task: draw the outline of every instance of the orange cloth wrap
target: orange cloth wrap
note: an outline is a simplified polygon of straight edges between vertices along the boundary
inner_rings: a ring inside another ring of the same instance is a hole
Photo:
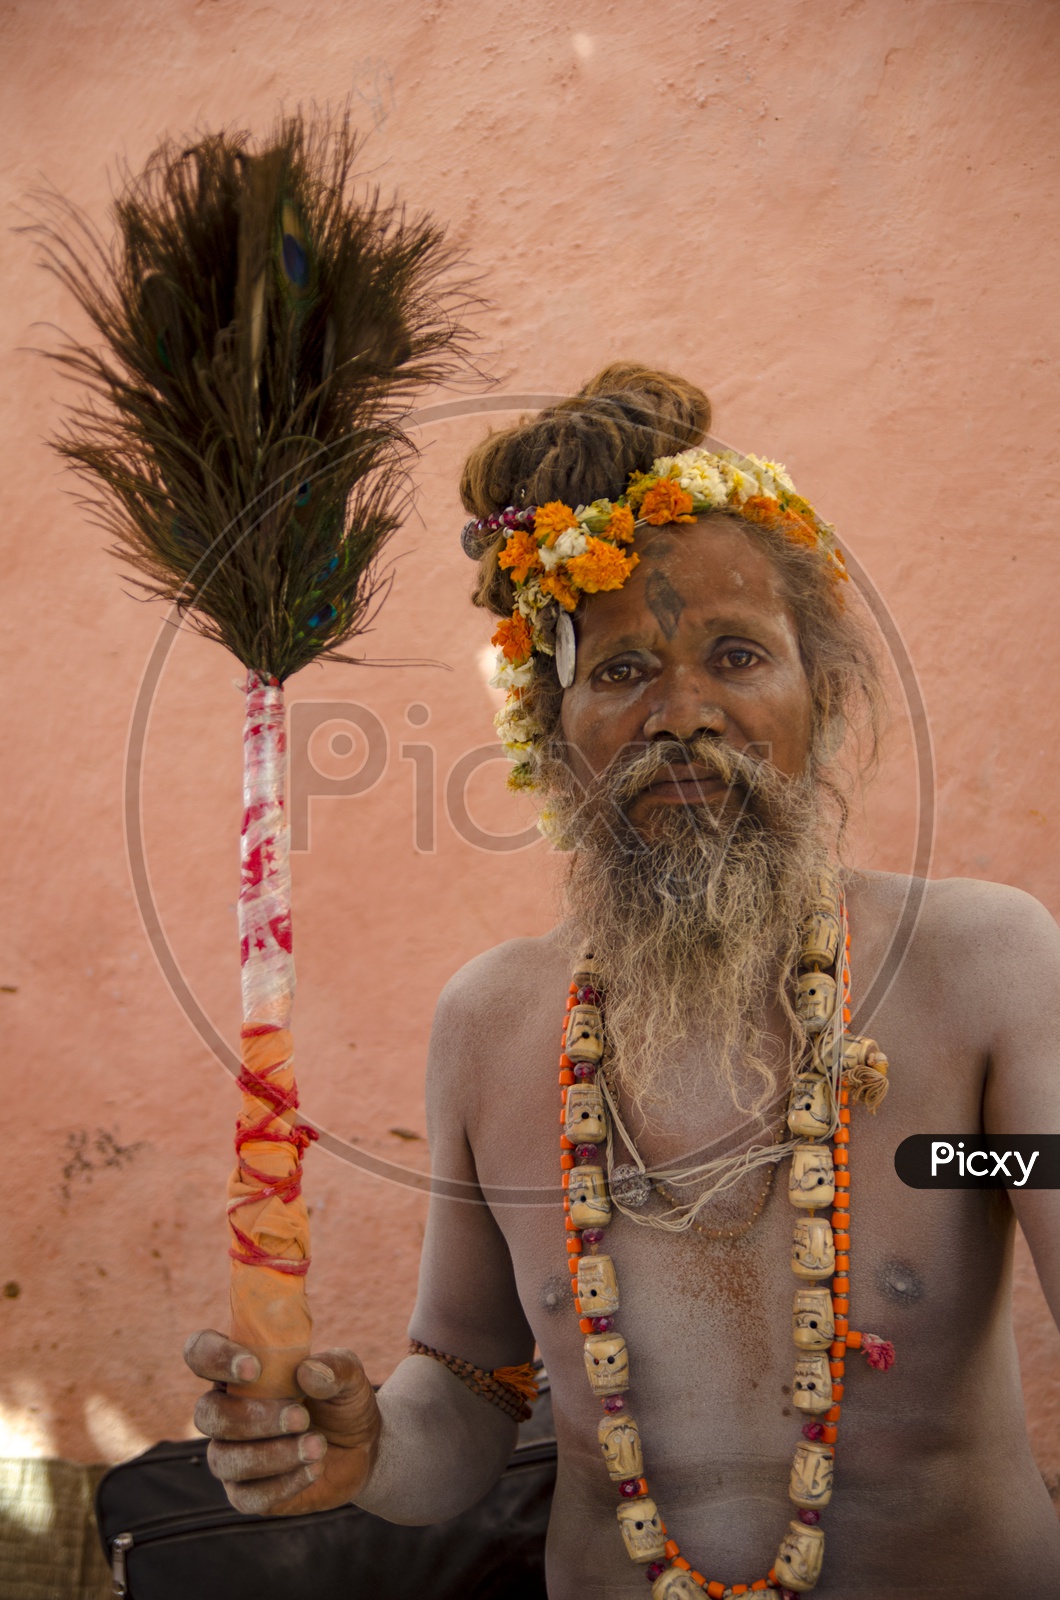
[[[237,1123],[238,1164],[229,1177],[227,1191],[232,1250],[239,1256],[251,1253],[232,1227],[232,1223],[268,1258],[301,1263],[309,1259],[309,1228],[306,1204],[299,1194],[287,1201],[282,1197],[300,1182],[302,1137],[240,1140],[251,1130],[282,1136],[295,1132],[266,1101],[246,1091]],[[231,1338],[253,1350],[262,1362],[262,1377],[253,1385],[240,1386],[240,1392],[279,1397],[297,1394],[293,1371],[310,1350],[311,1322],[303,1276],[233,1258],[231,1272]],[[289,1102],[295,1087],[290,1030],[280,1029],[266,1032],[248,1031],[241,1045],[246,1071],[268,1082]],[[280,1192],[261,1195],[271,1179]]]

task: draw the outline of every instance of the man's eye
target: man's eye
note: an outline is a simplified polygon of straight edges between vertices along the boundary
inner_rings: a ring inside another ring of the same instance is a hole
[[[740,648],[735,648],[726,652],[722,659],[729,666],[738,669],[742,669],[753,665],[758,659],[756,653],[748,649]]]
[[[608,683],[622,683],[629,682],[632,678],[634,671],[632,664],[628,663],[617,663],[604,667],[599,674],[600,681]]]

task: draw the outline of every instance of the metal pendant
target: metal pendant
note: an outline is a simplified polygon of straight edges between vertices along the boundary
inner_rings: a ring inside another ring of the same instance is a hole
[[[651,1194],[651,1179],[632,1165],[621,1164],[613,1167],[610,1174],[610,1187],[612,1196],[622,1204],[632,1208],[640,1208],[646,1204]]]
[[[560,609],[557,618],[555,636],[555,660],[558,677],[561,687],[566,688],[573,684],[576,670],[576,640],[571,616],[565,610]]]

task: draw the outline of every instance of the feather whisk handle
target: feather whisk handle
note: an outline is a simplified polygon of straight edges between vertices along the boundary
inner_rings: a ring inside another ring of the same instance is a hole
[[[241,837],[241,880],[238,905],[244,1027],[265,1024],[286,1028],[290,1024],[295,984],[291,920],[291,887],[288,831],[285,812],[286,758],[285,700],[282,684],[252,671],[247,674],[244,728],[244,804]]]
[[[295,983],[291,930],[288,832],[285,817],[286,742],[283,688],[276,680],[252,671],[247,675],[244,735],[244,800],[239,907],[244,1021],[241,1036],[243,1069],[238,1083],[244,1095],[236,1127],[236,1166],[229,1179],[227,1211],[231,1242],[231,1337],[256,1353],[263,1364],[261,1379],[241,1391],[278,1397],[295,1396],[294,1369],[310,1350],[312,1325],[304,1285],[310,1261],[308,1215],[301,1193],[302,1153],[316,1133],[296,1123],[298,1099],[290,1025]]]

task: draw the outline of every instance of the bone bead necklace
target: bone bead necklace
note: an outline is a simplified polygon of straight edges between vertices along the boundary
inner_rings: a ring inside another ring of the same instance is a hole
[[[862,1099],[874,1112],[887,1089],[887,1061],[873,1041],[845,1034],[849,1020],[849,938],[844,900],[835,879],[824,874],[817,880],[804,922],[794,1005],[811,1044],[792,1086],[786,1123],[797,1141],[792,1147],[787,1198],[795,1209],[791,1261],[795,1282],[791,1320],[796,1360],[791,1400],[806,1417],[790,1470],[789,1495],[796,1509],[766,1577],[730,1585],[694,1570],[669,1532],[649,1491],[638,1424],[625,1407],[630,1384],[629,1352],[615,1322],[621,1299],[614,1261],[601,1251],[612,1208],[599,1148],[608,1138],[608,1108],[596,1078],[604,1053],[603,995],[591,952],[576,961],[567,1003],[560,1060],[561,1160],[568,1259],[589,1384],[604,1408],[597,1434],[610,1478],[618,1490],[617,1520],[631,1560],[645,1567],[653,1600],[727,1600],[769,1590],[787,1600],[814,1588],[821,1573],[825,1540],[820,1515],[831,1499],[847,1350],[862,1350],[871,1366],[884,1371],[894,1362],[893,1345],[875,1336],[850,1330],[850,1104]]]

